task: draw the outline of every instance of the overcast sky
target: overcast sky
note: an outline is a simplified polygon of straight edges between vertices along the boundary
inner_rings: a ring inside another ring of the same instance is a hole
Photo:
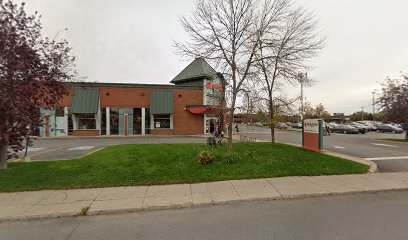
[[[58,34],[57,38],[66,38],[74,49],[79,73],[88,77],[87,81],[149,83],[167,83],[189,63],[180,61],[173,47],[173,40],[187,39],[178,20],[181,15],[190,15],[194,7],[194,0],[27,0],[27,7],[29,11],[37,10],[43,17],[44,34],[53,37],[63,28],[69,29]],[[314,62],[314,69],[307,74],[317,81],[313,87],[306,89],[306,99],[314,104],[323,103],[331,113],[336,112],[352,113],[360,110],[362,106],[371,112],[371,93],[386,76],[397,77],[401,71],[408,72],[408,21],[406,13],[408,6],[408,0],[299,0],[295,2],[314,12],[319,20],[323,32],[328,37],[326,47]]]

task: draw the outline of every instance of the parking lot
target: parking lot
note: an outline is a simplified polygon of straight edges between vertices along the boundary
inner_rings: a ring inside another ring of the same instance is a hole
[[[405,134],[398,134],[369,132],[365,134],[341,134],[333,133],[329,136],[324,136],[324,149],[331,151],[358,157],[373,161],[377,164],[381,172],[395,172],[408,171],[408,143],[384,141],[378,139],[403,139]],[[271,140],[269,129],[258,127],[241,127],[241,134],[254,137],[260,140],[269,141]],[[277,131],[276,136],[277,141],[287,143],[295,144],[300,146],[302,141],[300,131]]]
[[[157,144],[162,143],[166,144],[175,143],[205,143],[206,139],[200,136],[172,137],[158,137],[148,136],[146,137],[120,137],[98,138],[79,138],[75,137],[59,138],[38,138],[33,141],[33,146],[28,148],[28,155],[32,161],[45,160],[69,160],[78,158],[99,150],[107,146],[123,144]],[[24,155],[21,151],[20,156]]]

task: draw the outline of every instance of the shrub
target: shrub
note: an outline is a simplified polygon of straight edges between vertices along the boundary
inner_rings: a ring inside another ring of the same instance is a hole
[[[233,152],[229,153],[227,153],[227,154],[223,156],[224,162],[228,164],[234,164],[238,162],[239,161],[239,157],[237,153]]]
[[[214,154],[210,151],[205,150],[201,151],[197,156],[197,159],[200,164],[206,164],[213,163],[214,159]]]

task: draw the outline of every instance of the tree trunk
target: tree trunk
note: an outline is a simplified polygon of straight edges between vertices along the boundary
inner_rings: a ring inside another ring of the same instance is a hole
[[[274,144],[275,144],[276,141],[275,136],[275,124],[273,119],[273,115],[271,114],[270,113],[270,117],[271,125],[270,123],[271,137],[271,143]]]
[[[270,126],[271,134],[271,143],[274,144],[275,144],[276,141],[275,136],[275,128],[274,115],[274,111],[272,99],[271,93],[270,92],[269,109]]]
[[[229,122],[228,129],[228,151],[230,154],[233,150],[232,145],[232,137],[234,118],[234,111],[232,107],[231,106],[231,110],[229,112],[229,119],[228,124]]]
[[[408,140],[408,130],[407,126],[408,128],[408,123],[405,123],[406,131],[405,136],[405,140]]]
[[[0,143],[0,172],[3,171],[7,170],[7,150],[8,148],[6,144],[2,143]]]

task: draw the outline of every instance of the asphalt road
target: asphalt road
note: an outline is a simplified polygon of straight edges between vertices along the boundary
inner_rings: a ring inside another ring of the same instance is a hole
[[[39,239],[43,240],[54,239],[100,239],[173,239],[177,240],[188,239],[259,239],[290,240],[294,239],[327,240],[359,240],[363,239],[380,240],[388,239],[397,240],[408,240],[408,191],[371,194],[360,194],[290,200],[245,202],[225,205],[173,210],[140,212],[134,213],[83,217],[25,221],[0,223],[0,239],[5,240]]]
[[[94,138],[78,138],[74,137],[64,138],[38,138],[33,141],[33,146],[29,147],[28,155],[32,161],[41,160],[70,160],[75,159],[99,150],[104,147],[113,145],[126,144],[157,144],[162,143],[166,144],[177,143],[206,143],[206,138],[197,136],[175,137],[158,137],[148,136],[146,137],[126,137]],[[20,157],[24,156],[24,152],[20,152]]]
[[[378,164],[380,171],[385,172],[395,172],[408,171],[408,144],[388,141],[380,141],[377,139],[403,139],[405,134],[388,134],[372,132],[364,134],[341,134],[333,133],[329,136],[324,136],[324,149],[331,151],[371,160]],[[299,145],[300,146],[302,141],[300,132],[292,131],[277,131],[276,136],[277,141]],[[264,128],[242,128],[241,133],[240,134],[254,137],[260,140],[271,141],[269,130]]]

